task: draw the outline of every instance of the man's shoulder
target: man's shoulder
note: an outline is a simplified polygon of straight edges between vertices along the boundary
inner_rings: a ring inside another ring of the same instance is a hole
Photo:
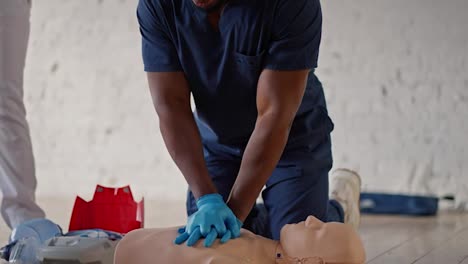
[[[139,0],[139,5],[138,10],[143,9],[145,14],[161,21],[166,20],[170,20],[171,16],[172,18],[175,10],[179,10],[184,0]]]
[[[320,0],[276,0],[276,4],[277,8],[283,8],[292,7],[303,8],[308,5],[311,4],[316,4],[314,5],[320,4]]]
[[[180,6],[183,0],[140,0],[140,1],[146,2],[150,4],[156,8],[160,8],[164,9],[169,8],[176,6]]]

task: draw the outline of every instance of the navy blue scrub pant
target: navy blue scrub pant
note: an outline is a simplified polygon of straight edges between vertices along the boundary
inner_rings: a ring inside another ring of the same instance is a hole
[[[259,235],[279,241],[281,228],[285,225],[304,221],[310,214],[325,222],[344,222],[343,210],[337,201],[329,200],[328,193],[328,174],[332,166],[331,139],[327,135],[322,141],[304,148],[284,152],[279,163],[271,176],[268,180],[262,194],[264,204],[258,204],[254,207],[244,223],[243,227]],[[219,193],[227,200],[240,168],[242,153],[239,149],[217,144],[204,144],[204,150],[205,158],[210,175]],[[189,189],[187,199],[187,212],[189,216],[197,211],[196,201]]]

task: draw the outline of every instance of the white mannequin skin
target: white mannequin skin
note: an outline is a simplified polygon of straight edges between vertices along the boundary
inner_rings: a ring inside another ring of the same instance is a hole
[[[281,231],[281,238],[279,242],[258,236],[246,230],[242,230],[241,237],[230,241],[225,244],[220,244],[219,240],[210,248],[203,247],[203,241],[199,241],[193,248],[185,245],[175,245],[173,241],[177,235],[178,228],[152,229],[142,229],[133,231],[125,236],[123,240],[117,245],[114,264],[184,264],[188,263],[203,264],[274,264],[278,263],[293,264],[323,264],[327,263],[334,264],[360,264],[365,262],[365,254],[362,242],[357,233],[351,226],[340,223],[324,223],[311,215],[307,220],[296,224],[286,225]]]

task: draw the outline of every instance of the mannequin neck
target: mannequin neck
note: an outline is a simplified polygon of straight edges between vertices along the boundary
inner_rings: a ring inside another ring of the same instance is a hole
[[[274,263],[281,264],[326,264],[326,262],[321,258],[317,256],[318,257],[311,257],[301,258],[290,256],[287,255],[284,250],[282,246],[278,241],[277,244],[275,251],[275,256],[276,262]]]

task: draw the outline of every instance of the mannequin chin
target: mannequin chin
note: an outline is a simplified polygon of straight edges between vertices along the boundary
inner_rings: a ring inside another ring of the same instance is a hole
[[[183,264],[187,263],[206,264],[269,264],[284,263],[289,264],[306,263],[360,264],[365,262],[365,254],[362,242],[354,229],[350,226],[340,223],[324,223],[311,215],[307,220],[296,224],[286,225],[281,231],[281,241],[275,241],[258,236],[246,230],[242,230],[240,238],[232,240],[225,244],[220,244],[218,240],[211,248],[205,248],[200,240],[193,248],[185,245],[175,245],[173,241],[177,235],[177,228],[153,229],[142,229],[133,231],[125,236],[123,240],[117,245],[114,264],[125,264],[129,263],[136,264],[150,263],[159,264]]]

